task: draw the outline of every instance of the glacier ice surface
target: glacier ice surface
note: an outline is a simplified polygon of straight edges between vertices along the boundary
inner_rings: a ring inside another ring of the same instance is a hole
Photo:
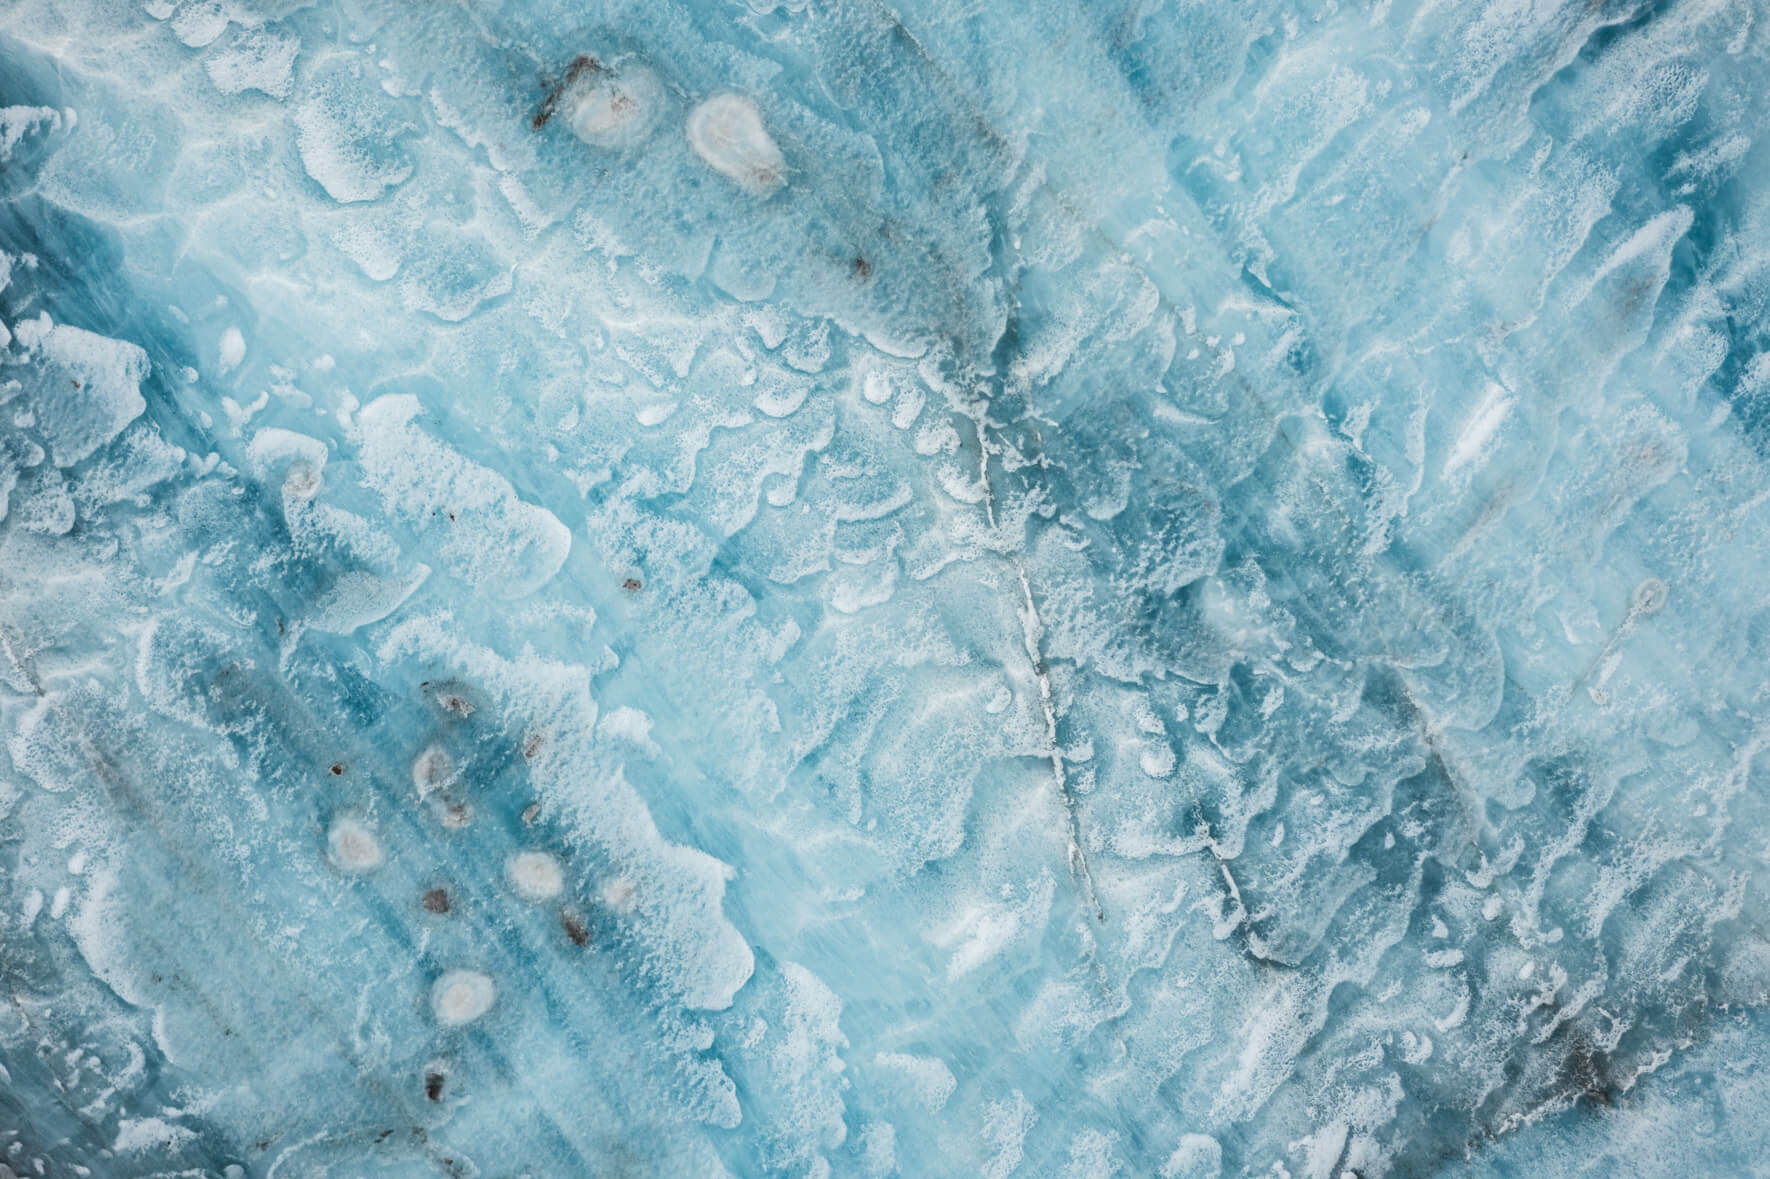
[[[0,1176],[1296,1176],[1770,1175],[1770,12],[1760,0],[1109,0],[1087,5],[675,0],[639,5],[523,0],[0,0]]]

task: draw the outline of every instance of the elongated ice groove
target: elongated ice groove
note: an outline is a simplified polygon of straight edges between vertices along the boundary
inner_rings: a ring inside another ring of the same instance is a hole
[[[1752,1175],[1768,1156],[1765,749],[1770,748],[1769,24],[1751,0],[1339,5],[1300,0],[1080,5],[602,3],[6,0],[0,28],[0,1176],[1063,1176]]]

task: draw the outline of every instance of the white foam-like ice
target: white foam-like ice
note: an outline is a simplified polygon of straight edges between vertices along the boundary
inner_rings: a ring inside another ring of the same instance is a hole
[[[301,44],[295,37],[263,30],[253,30],[238,35],[224,47],[205,56],[204,68],[214,85],[225,94],[240,94],[254,90],[276,99],[288,98],[293,86],[293,67]]]
[[[0,162],[7,161],[27,135],[61,129],[62,117],[60,111],[47,107],[14,105],[0,108]]]
[[[150,369],[147,353],[135,343],[106,337],[71,325],[55,323],[45,314],[13,324],[14,343],[27,367],[24,391],[35,416],[35,427],[47,441],[56,467],[74,466],[114,439],[147,408],[139,387]]]

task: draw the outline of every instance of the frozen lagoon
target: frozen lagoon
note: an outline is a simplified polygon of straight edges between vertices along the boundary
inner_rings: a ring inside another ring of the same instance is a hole
[[[0,1176],[1099,1176],[1748,1175],[1769,1173],[1770,598],[1770,13],[1759,0],[1032,4],[526,3],[0,0],[0,985]]]

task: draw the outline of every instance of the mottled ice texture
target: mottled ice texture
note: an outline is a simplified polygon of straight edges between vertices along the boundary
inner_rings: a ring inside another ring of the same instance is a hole
[[[1761,0],[1102,0],[1098,3],[462,0],[0,0],[0,1176],[964,1177],[968,1178],[1770,1175],[1770,13]]]

